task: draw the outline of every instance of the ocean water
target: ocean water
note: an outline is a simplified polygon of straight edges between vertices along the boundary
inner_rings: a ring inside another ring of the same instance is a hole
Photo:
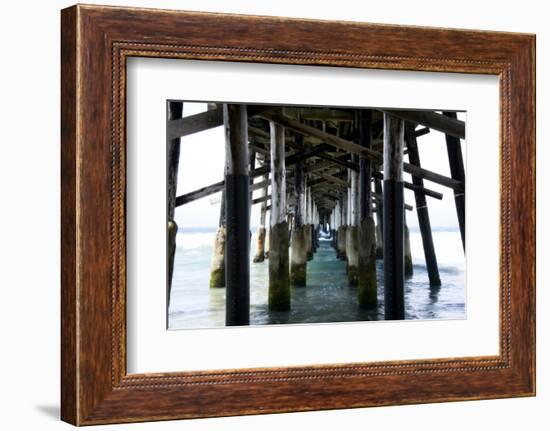
[[[381,260],[377,260],[378,308],[371,311],[361,310],[357,305],[357,290],[348,285],[345,262],[338,260],[329,240],[321,239],[319,248],[307,268],[307,287],[292,287],[291,312],[270,312],[267,307],[268,289],[268,259],[261,263],[250,263],[250,325],[276,324],[345,322],[379,320],[384,320],[383,266]],[[175,259],[174,275],[169,313],[169,329],[211,328],[225,326],[225,288],[209,288],[210,268],[215,229],[184,229],[177,233],[177,247]],[[435,228],[433,234],[442,286],[435,288],[429,286],[420,234],[416,229],[411,228],[410,235],[414,274],[405,281],[405,291],[406,319],[466,319],[465,260],[459,231],[453,229]],[[254,254],[255,239],[254,235],[251,244],[251,258]]]

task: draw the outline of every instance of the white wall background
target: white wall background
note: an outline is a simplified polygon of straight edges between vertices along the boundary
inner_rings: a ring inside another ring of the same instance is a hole
[[[0,86],[1,131],[0,188],[2,207],[0,214],[0,301],[1,336],[0,371],[1,428],[10,430],[29,429],[52,430],[71,429],[58,421],[59,397],[59,216],[59,10],[72,3],[65,1],[51,1],[4,2],[0,16],[2,59]],[[549,184],[550,172],[542,166],[550,161],[549,148],[543,144],[549,140],[550,127],[544,119],[550,117],[549,78],[550,27],[544,1],[525,0],[520,2],[465,0],[459,2],[425,1],[360,2],[351,0],[304,2],[292,0],[241,1],[235,0],[151,0],[105,1],[100,3],[136,6],[388,23],[527,32],[537,33],[537,90],[538,192],[538,343],[538,397],[532,398],[273,415],[98,427],[94,429],[200,430],[314,428],[318,430],[347,429],[465,430],[469,429],[546,430],[549,423],[550,384],[549,317],[550,298],[544,291],[549,275],[543,264],[549,257],[550,230],[544,223],[550,209],[544,184]]]

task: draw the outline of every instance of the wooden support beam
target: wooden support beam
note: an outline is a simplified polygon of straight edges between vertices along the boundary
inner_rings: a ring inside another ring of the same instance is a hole
[[[174,262],[176,250],[176,237],[178,228],[175,220],[176,195],[179,160],[180,156],[180,138],[173,139],[168,136],[167,141],[167,193],[168,207],[167,212],[168,218],[167,222],[168,238],[168,272],[167,303],[169,306],[170,300],[174,266]],[[167,109],[168,112],[167,121],[168,122],[181,118],[183,111],[183,102],[167,102]]]
[[[203,198],[220,191],[225,187],[225,181],[220,181],[210,185],[186,194],[177,197],[175,201],[176,207],[192,202],[201,198]]]
[[[431,286],[440,286],[441,284],[434,244],[433,240],[428,208],[425,195],[419,191],[415,191],[415,200],[418,220],[420,229],[429,281]],[[405,135],[409,151],[408,156],[410,163],[415,165],[420,166],[420,161],[416,135],[413,124],[407,122],[405,125]],[[413,183],[418,186],[423,188],[423,180],[419,178],[413,177]]]
[[[376,218],[377,224],[376,228],[377,244],[377,249],[376,253],[377,259],[383,259],[383,203],[382,205],[383,200],[381,200],[377,203],[376,212]],[[383,196],[382,183],[381,179],[375,177],[374,182],[374,186],[375,191],[379,196]]]
[[[372,214],[372,192],[371,187],[372,171],[371,160],[361,157],[359,161],[359,217],[358,250],[357,291],[359,307],[367,309],[376,309],[377,305],[376,252],[375,223]],[[357,110],[357,117],[358,143],[364,147],[370,149],[372,145],[372,110]]]
[[[223,107],[220,105],[215,108],[207,111],[182,118],[172,120],[167,123],[167,134],[169,139],[173,139],[186,136],[220,126],[224,124]],[[248,115],[251,117],[268,110],[273,109],[273,107],[261,105],[253,105],[248,107]]]
[[[354,118],[353,112],[340,109],[314,108],[300,108],[300,115],[302,119],[306,120],[329,121],[333,121],[340,122],[338,121],[353,122]]]
[[[348,186],[348,182],[347,181],[331,175],[319,172],[317,172],[316,175],[322,178],[331,183],[346,187]]]
[[[263,138],[268,140],[270,139],[270,135],[269,132],[264,131],[264,130],[257,127],[251,126],[249,124],[249,127],[248,132],[249,130],[249,135],[253,135],[254,136]]]
[[[412,183],[404,181],[404,186],[405,188],[416,192],[420,192],[426,195],[435,199],[442,200],[443,194],[427,188],[425,187],[420,187]],[[376,172],[372,172],[372,177],[379,179],[383,179],[383,174],[379,172],[375,171]],[[325,179],[321,178],[314,180],[313,185],[327,181]],[[317,168],[319,169],[327,167],[326,165]],[[315,172],[314,168],[311,172]]]
[[[350,221],[347,236],[346,246],[347,264],[348,282],[350,286],[357,286],[358,268],[358,245],[359,205],[359,182],[358,173],[352,170],[348,170],[348,174],[350,182],[349,193],[349,199]]]
[[[272,199],[270,194],[267,195],[264,195],[257,198],[254,198],[251,202],[252,206],[253,205],[260,203],[264,203]]]
[[[427,134],[430,133],[430,129],[426,127],[423,128],[415,131],[415,135],[417,138]]]
[[[167,126],[167,132],[170,138],[177,138],[186,136],[223,125],[223,111],[222,106],[218,106],[217,108],[182,118],[171,120]]]
[[[376,151],[362,147],[355,143],[344,139],[335,135],[332,135],[316,128],[304,124],[298,121],[290,119],[281,114],[275,113],[261,113],[262,117],[302,134],[315,137],[334,147],[368,159],[378,164],[382,162],[382,154]],[[463,191],[464,186],[462,182],[453,179],[413,165],[404,162],[403,167],[404,171],[444,186],[452,188],[456,190]]]
[[[271,204],[271,223],[269,262],[269,273],[268,306],[270,310],[279,311],[289,310],[291,304],[289,270],[289,232],[286,217],[286,182],[285,137],[285,128],[270,121],[271,139],[271,191],[272,195]]]
[[[438,200],[443,200],[443,194],[439,192],[429,189],[425,187],[420,187],[413,182],[413,183],[408,182],[404,180],[404,188],[411,190],[416,192],[417,191],[422,193],[427,196],[431,197]],[[373,177],[376,179],[383,180],[383,173],[375,171],[377,172],[373,172]],[[416,177],[417,179],[421,177]]]
[[[175,201],[175,207],[180,206],[221,191],[224,187],[224,181],[218,182],[202,188],[177,197]],[[321,147],[316,147],[299,156],[295,154],[285,158],[285,166],[293,166],[297,161],[306,159],[314,156],[325,150]],[[256,169],[249,174],[252,179],[269,173],[271,169],[270,165],[266,164]]]
[[[226,263],[226,326],[249,325],[250,301],[250,279],[249,275],[250,241],[249,235],[250,229],[250,193],[248,137],[247,105],[223,104],[223,113],[226,143],[226,166],[225,189],[226,221],[227,230],[225,259]]]
[[[465,139],[465,122],[456,119],[456,113],[454,118],[433,111],[415,110],[383,110],[382,112],[391,114],[393,116],[416,124],[420,124],[431,129],[437,130],[451,136],[461,139]]]
[[[384,112],[384,185],[383,192],[384,220],[383,224],[384,234],[384,247],[383,251],[384,259],[384,280],[385,320],[401,320],[405,318],[404,288],[404,197],[403,174],[404,126],[404,121]]]
[[[267,203],[267,199],[263,201],[260,210],[260,221],[257,234],[257,244],[256,253],[253,260],[254,263],[263,262],[265,258],[265,250],[266,228],[265,229],[266,221]],[[262,198],[268,196],[269,174],[265,174],[262,181],[258,184],[263,184],[262,191]],[[263,159],[263,164],[265,164],[267,160]]]
[[[451,134],[446,134],[446,143],[450,168],[452,178],[465,184],[465,172],[460,139],[459,139]],[[455,191],[455,203],[463,247],[465,251],[465,189],[461,191]],[[446,118],[457,121],[455,112],[444,112],[445,119]]]
[[[253,152],[260,154],[264,156],[268,156],[269,152],[269,150],[266,150],[262,145],[257,142],[252,143],[252,140],[249,145],[250,151]]]
[[[296,228],[300,228],[304,222],[304,198],[305,186],[304,165],[303,160],[299,160],[294,166],[294,195],[295,199],[294,212],[294,225]],[[298,148],[298,155],[304,155],[303,136],[298,134],[296,143]]]
[[[308,214],[307,202],[306,181],[304,171],[304,162],[301,160],[294,165],[294,196],[295,200],[294,209],[294,217],[291,236],[290,275],[290,281],[292,285],[302,287],[306,286],[307,262],[307,235],[308,231],[306,226]],[[298,155],[302,155],[304,152],[303,135],[297,135],[295,145]]]
[[[359,162],[359,218],[361,223],[366,217],[371,216],[371,189],[372,167],[371,160],[364,157],[360,157]],[[358,141],[360,145],[370,150],[372,138],[371,134],[372,120],[372,110],[358,110],[357,113]]]
[[[248,176],[250,172],[253,172],[256,166],[256,155],[255,151],[251,150],[249,144],[249,161],[247,174]],[[253,186],[252,188],[253,179],[249,178],[249,217],[250,217],[252,206],[253,190],[254,192]],[[250,139],[253,143],[254,138]]]
[[[355,171],[359,171],[359,166],[355,163],[348,161],[348,155],[337,157],[322,153],[318,155],[318,157],[331,162],[336,165],[338,165]]]
[[[383,194],[380,194],[376,192],[374,192],[373,194],[372,192],[373,199],[377,202],[379,202],[383,204],[384,200]],[[411,211],[415,208],[412,205],[404,203],[403,205],[405,210]]]

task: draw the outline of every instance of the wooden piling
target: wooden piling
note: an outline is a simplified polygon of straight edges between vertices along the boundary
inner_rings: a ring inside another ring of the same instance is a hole
[[[167,295],[166,302],[168,307],[170,303],[171,291],[174,267],[174,262],[176,250],[176,237],[178,228],[175,219],[175,205],[177,186],[178,169],[180,154],[180,137],[173,139],[167,139],[167,207],[167,222],[168,256],[168,284],[166,294]],[[182,118],[183,112],[183,102],[167,102],[168,117],[168,122],[174,120]]]
[[[270,130],[271,146],[270,150],[271,170],[271,191],[272,199],[270,215],[271,220],[269,260],[269,281],[268,304],[270,310],[282,311],[290,309],[289,250],[289,237],[288,224],[286,220],[286,188],[285,155],[285,129],[281,126],[270,121]]]
[[[411,247],[410,240],[410,235],[408,226],[405,221],[404,228],[404,273],[405,277],[412,277],[414,272],[413,267]]]
[[[210,288],[221,288],[225,287],[226,280],[225,279],[225,258],[226,236],[226,229],[225,218],[219,226],[215,236],[211,262],[210,279]],[[222,208],[221,213],[225,210]],[[225,207],[225,205],[221,206]]]
[[[372,170],[371,161],[363,157],[359,161],[359,228],[357,285],[358,287],[358,303],[361,308],[373,309],[377,308],[376,252],[376,244],[374,219],[372,215],[371,188]],[[371,136],[372,114],[371,110],[359,110],[357,113],[358,143],[364,147],[370,149],[371,147]]]
[[[350,286],[357,286],[358,278],[358,265],[359,261],[358,248],[358,224],[359,220],[358,201],[358,186],[359,184],[357,172],[349,170],[350,184],[349,194],[350,198],[350,223],[348,229],[348,234],[346,244],[348,282]]]
[[[225,185],[226,225],[227,229],[225,261],[226,273],[226,326],[249,325],[249,309],[250,295],[249,291],[250,221],[250,203],[248,137],[248,122],[246,105],[224,104],[223,108],[226,143],[226,168]]]
[[[260,221],[258,229],[257,238],[257,242],[256,253],[253,259],[254,263],[264,262],[266,250],[265,246],[266,242],[266,223],[267,201],[262,201],[260,209]],[[265,187],[262,189],[261,196],[265,198],[268,194],[268,188],[269,174],[265,174],[263,177],[263,182],[265,183]]]
[[[377,204],[376,219],[376,255],[377,259],[383,259],[383,202],[379,201]],[[379,178],[375,178],[374,181],[375,187],[375,191],[378,195],[383,196],[382,182]]]
[[[464,185],[464,190],[460,191],[455,190],[454,193],[457,215],[464,251],[465,249],[465,173],[464,164],[460,140],[459,138],[450,134],[446,134],[446,143],[450,168],[452,179],[462,182]],[[456,112],[443,112],[444,116],[457,120]]]
[[[384,217],[383,226],[384,248],[384,282],[385,320],[397,320],[405,318],[404,290],[404,197],[403,174],[404,128],[404,121],[384,112],[384,150],[383,154],[384,164],[384,180],[383,195]]]
[[[306,286],[307,262],[308,258],[307,225],[303,224],[307,222],[307,198],[305,186],[304,162],[301,160],[294,165],[294,217],[291,238],[291,249],[290,280],[292,285],[301,287]],[[295,138],[296,146],[299,154],[303,153],[303,136],[298,134]]]
[[[314,234],[313,230],[312,217],[313,212],[312,209],[312,199],[310,187],[306,187],[306,221],[305,219],[306,237],[307,259],[309,261],[313,259],[314,249],[314,245],[313,238]]]
[[[426,264],[430,286],[440,286],[441,284],[434,244],[426,197],[424,194],[415,189],[415,202]],[[420,160],[417,142],[417,136],[414,125],[410,123],[405,123],[405,133],[407,145],[409,162],[413,165],[420,166]],[[423,187],[423,179],[415,177],[412,178],[413,184],[418,186]]]
[[[338,230],[338,258],[342,260],[346,260],[346,251],[347,229],[347,212],[348,207],[347,202],[347,189],[346,192],[342,193],[341,200],[341,213],[340,220],[341,218],[341,223]]]

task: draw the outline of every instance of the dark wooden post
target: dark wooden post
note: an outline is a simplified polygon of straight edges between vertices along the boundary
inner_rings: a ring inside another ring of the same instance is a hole
[[[226,144],[226,159],[227,163],[225,181],[226,224],[227,228],[225,265],[226,279],[226,326],[249,325],[249,281],[250,217],[249,213],[250,203],[249,178],[248,125],[246,105],[224,104],[223,107]]]
[[[417,214],[420,229],[429,281],[431,286],[440,286],[441,284],[431,227],[428,208],[425,194],[420,191],[417,187],[414,191]],[[405,126],[405,132],[407,144],[409,163],[421,167],[415,129],[413,124],[407,122]],[[419,187],[423,187],[424,183],[422,178],[414,176],[412,178],[413,184]]]
[[[168,284],[166,293],[167,297],[167,306],[169,306],[171,294],[171,289],[173,276],[176,247],[176,238],[178,227],[175,221],[175,203],[176,197],[178,172],[180,153],[180,138],[167,139],[167,201],[168,206],[167,211],[167,228],[168,250]],[[167,104],[167,121],[182,118],[183,112],[183,102],[168,101]]]
[[[338,258],[342,260],[346,260],[346,249],[348,217],[348,194],[347,188],[341,193],[340,204],[341,202],[340,209],[341,213],[340,218],[340,223],[338,231]]]
[[[385,320],[401,320],[405,318],[404,301],[404,196],[403,173],[404,127],[404,121],[393,117],[389,113],[384,113],[384,149],[383,153],[384,167],[384,186],[383,190],[384,220],[383,224],[384,248],[384,280]]]
[[[253,151],[249,151],[249,172],[253,172],[255,170],[256,162],[256,153]],[[250,194],[249,192],[250,198],[249,196],[250,204],[249,211],[251,214],[252,208],[253,192],[253,188],[251,187],[250,188]],[[254,178],[250,178],[250,184],[252,187],[252,184],[254,180]]]
[[[306,205],[305,208],[304,221],[304,225],[306,245],[307,260],[312,260],[313,256],[313,235],[312,212],[312,200],[311,191],[309,187],[305,187],[305,201]]]
[[[460,139],[452,135],[446,134],[446,142],[451,175],[451,177],[455,180],[461,181],[464,185],[464,189],[461,191],[454,191],[455,203],[463,247],[465,250],[465,173],[464,164],[461,147]],[[456,119],[457,117],[456,112],[443,112],[444,115],[451,118]]]
[[[378,201],[377,205],[376,218],[377,222],[376,231],[377,248],[376,253],[377,259],[383,259],[383,205],[382,201]],[[379,196],[383,196],[383,192],[382,183],[379,178],[374,178],[375,187],[375,191]]]
[[[359,229],[358,254],[359,254],[357,279],[358,287],[358,303],[361,308],[377,308],[376,254],[375,224],[372,216],[371,187],[372,169],[370,160],[361,157],[359,161]],[[369,110],[357,110],[358,141],[359,145],[369,149],[371,148],[371,134],[372,112]]]
[[[286,194],[285,149],[285,130],[282,126],[270,121],[271,139],[271,209],[269,259],[269,281],[268,304],[270,310],[282,311],[290,309],[289,250],[289,236],[288,223],[286,219]]]

